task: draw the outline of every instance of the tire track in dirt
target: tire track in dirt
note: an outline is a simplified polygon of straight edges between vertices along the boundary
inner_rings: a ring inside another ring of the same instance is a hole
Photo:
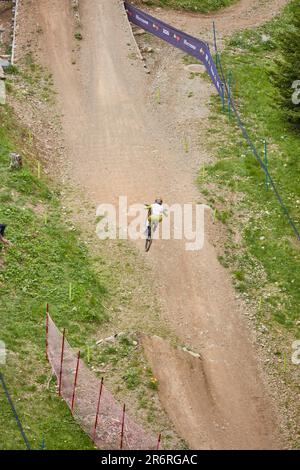
[[[75,65],[73,60],[76,43],[74,38],[73,19],[69,1],[22,0],[22,8],[28,10],[26,29],[39,25],[42,31],[39,41],[39,55],[44,64],[53,72],[62,114],[63,130],[73,179],[84,188],[95,203],[117,203],[119,195],[127,195],[129,203],[152,201],[156,195],[162,195],[168,203],[199,202],[199,194],[194,185],[194,172],[188,168],[181,152],[174,150],[171,139],[166,135],[147,105],[150,83],[139,63],[132,58],[134,50],[126,17],[118,0],[81,0],[81,17],[84,38]],[[157,292],[163,300],[165,318],[184,343],[201,353],[201,362],[196,364],[179,356],[159,341],[145,343],[145,349],[161,382],[161,399],[174,421],[176,428],[192,448],[275,448],[281,446],[275,407],[266,388],[247,326],[243,319],[228,275],[218,262],[215,249],[206,236],[204,249],[199,252],[185,252],[183,241],[161,241],[154,244],[147,259],[157,278]],[[143,250],[143,242],[136,242],[138,249]],[[181,397],[187,405],[183,414]]]

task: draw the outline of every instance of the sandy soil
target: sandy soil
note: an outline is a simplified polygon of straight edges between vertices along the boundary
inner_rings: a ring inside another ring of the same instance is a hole
[[[152,201],[156,195],[162,195],[167,203],[199,202],[199,194],[194,184],[195,170],[201,161],[206,161],[210,156],[194,151],[189,162],[172,135],[177,127],[166,124],[167,117],[159,114],[164,111],[177,118],[180,114],[180,105],[173,99],[171,86],[179,83],[169,79],[168,106],[159,108],[149,105],[155,80],[146,76],[140,62],[134,59],[135,48],[127,21],[119,0],[81,0],[80,11],[84,38],[77,53],[78,44],[74,38],[73,16],[69,1],[53,0],[21,0],[23,22],[19,27],[19,36],[39,29],[39,55],[44,64],[53,72],[60,106],[62,111],[63,132],[67,150],[65,158],[71,163],[71,173],[74,181],[85,189],[94,203],[116,203],[119,195],[127,195],[130,203]],[[202,355],[199,360],[173,350],[159,339],[145,340],[145,350],[160,381],[160,397],[181,436],[188,442],[191,448],[208,449],[258,449],[282,447],[276,407],[265,384],[251,335],[236,299],[228,274],[218,262],[216,250],[209,235],[214,229],[207,216],[207,233],[204,249],[198,252],[186,252],[182,241],[156,241],[146,259],[157,278],[156,291],[163,301],[165,319],[180,338],[182,342]],[[244,2],[217,16],[227,21],[242,16],[240,27],[247,26],[248,5],[262,2]],[[200,115],[207,113],[206,101],[213,89],[204,80],[201,85],[203,92]],[[183,27],[189,19],[199,21],[193,15],[181,16],[177,26]],[[260,12],[250,9],[257,18],[267,9],[268,1]],[[142,241],[135,244],[145,258]],[[177,14],[171,13],[174,25]],[[280,6],[284,2],[271,2]],[[168,14],[161,11],[161,18]],[[167,75],[167,68],[161,73]]]

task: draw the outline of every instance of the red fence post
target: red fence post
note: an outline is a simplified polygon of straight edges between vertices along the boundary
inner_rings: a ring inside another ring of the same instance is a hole
[[[126,408],[124,403],[122,417],[121,435],[120,449],[122,450],[123,448],[124,430],[125,420],[125,414]]]
[[[59,381],[59,391],[58,389],[59,396],[61,396],[61,392],[62,378],[63,358],[64,356],[64,352],[65,334],[65,330],[64,328],[63,333],[62,341],[61,354],[60,368]]]
[[[49,325],[49,306],[47,302],[46,307],[46,360],[50,361],[49,360],[48,355],[48,341]]]
[[[103,381],[104,381],[103,376],[101,380],[101,381],[99,394],[97,406],[96,416],[94,426],[93,437],[93,441],[95,441],[96,434],[96,430],[98,423],[98,419],[100,407],[101,395],[102,397]]]
[[[73,414],[74,405],[75,401],[75,395],[77,383],[78,373],[79,369],[80,355],[80,351],[78,352],[77,363],[76,370],[75,374],[73,390],[72,401],[71,406],[71,410]]]
[[[159,450],[160,449],[161,439],[161,432],[158,437],[157,448],[156,450]]]

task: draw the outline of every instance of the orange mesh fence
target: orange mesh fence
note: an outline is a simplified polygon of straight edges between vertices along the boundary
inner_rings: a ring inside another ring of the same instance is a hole
[[[80,353],[75,353],[62,333],[58,329],[47,312],[46,331],[46,341],[47,357],[58,380],[58,392],[64,399],[83,429],[91,438],[98,448],[109,450],[115,449],[140,450],[153,450],[158,448],[160,441],[147,433],[127,415],[125,408],[118,403],[100,380],[88,369],[80,358]]]

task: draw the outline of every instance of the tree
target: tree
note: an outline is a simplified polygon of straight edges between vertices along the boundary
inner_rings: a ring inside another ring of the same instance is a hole
[[[280,57],[276,62],[276,68],[272,75],[272,80],[276,87],[278,92],[278,101],[283,110],[288,121],[300,128],[300,0],[293,0],[290,4],[288,12],[288,21],[285,28],[280,33],[279,37]]]

